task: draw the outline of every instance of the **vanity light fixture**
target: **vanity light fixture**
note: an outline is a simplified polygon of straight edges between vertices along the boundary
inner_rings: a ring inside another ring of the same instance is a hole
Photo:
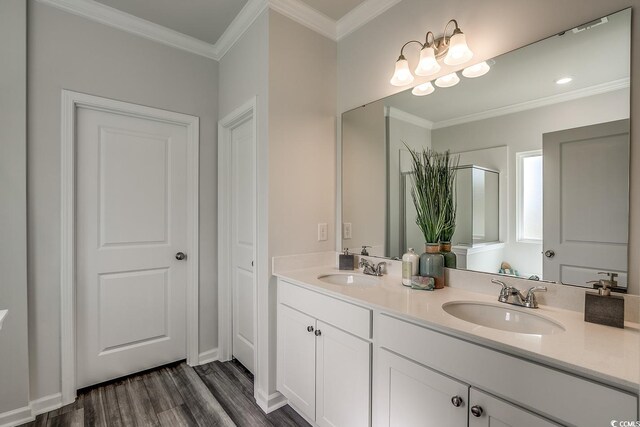
[[[454,86],[460,82],[460,78],[458,76],[456,72],[440,77],[435,80],[435,85],[442,88],[446,88]]]
[[[454,66],[462,64],[470,60],[473,55],[466,42],[466,37],[460,29],[456,20],[452,19],[446,24],[443,36],[436,39],[434,33],[430,31],[427,32],[424,44],[416,40],[409,41],[402,46],[398,60],[396,61],[395,70],[390,82],[393,86],[404,86],[410,84],[414,79],[403,51],[406,46],[413,43],[418,43],[421,47],[420,56],[417,68],[415,70],[415,74],[419,76],[428,76],[437,73],[441,68],[438,62],[441,59],[445,64]],[[447,31],[451,23],[455,24],[452,34],[447,37]]]
[[[570,77],[565,77],[558,79],[555,83],[559,85],[562,85],[570,83],[572,80],[572,78]]]
[[[434,92],[435,90],[431,82],[427,82],[422,84],[421,84],[413,88],[412,93],[413,95],[418,96],[425,96],[430,94]]]
[[[463,76],[469,78],[474,78],[482,76],[490,71],[490,67],[486,60],[482,62],[478,63],[466,68],[462,72]]]

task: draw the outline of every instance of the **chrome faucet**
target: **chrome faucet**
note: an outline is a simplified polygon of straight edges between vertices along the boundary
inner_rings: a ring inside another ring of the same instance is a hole
[[[500,285],[502,288],[499,295],[498,300],[500,302],[514,305],[529,308],[538,308],[538,303],[534,292],[547,292],[547,286],[535,286],[528,289],[525,296],[521,292],[521,291],[514,287],[508,285],[502,281],[497,279],[491,279],[492,283]]]
[[[383,261],[375,265],[362,257],[359,262],[359,267],[363,268],[363,273],[368,275],[379,276],[383,275],[384,266],[387,264]]]

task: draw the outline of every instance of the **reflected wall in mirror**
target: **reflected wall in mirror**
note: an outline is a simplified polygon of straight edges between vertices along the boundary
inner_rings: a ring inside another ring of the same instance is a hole
[[[410,89],[342,114],[342,195],[343,247],[359,254],[361,246],[370,246],[371,255],[398,259],[411,246],[419,253],[424,252],[424,240],[415,222],[415,210],[411,196],[411,160],[405,144],[413,149],[431,148],[441,153],[447,150],[460,155],[457,185],[458,214],[453,242],[459,268],[496,273],[508,263],[508,274],[591,287],[596,280],[608,278],[598,272],[616,273],[617,286],[627,291],[627,253],[629,204],[630,8],[490,60],[491,70],[481,78],[462,78],[458,86],[437,89],[428,96],[414,96]],[[629,288],[630,293],[638,294],[639,289]]]

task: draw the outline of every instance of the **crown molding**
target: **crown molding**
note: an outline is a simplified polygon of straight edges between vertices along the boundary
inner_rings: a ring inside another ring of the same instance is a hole
[[[260,15],[269,5],[268,1],[262,0],[248,0],[248,1],[224,32],[212,47],[214,51],[216,60],[220,60],[228,51],[241,37],[250,27]]]
[[[392,118],[427,129],[433,129],[434,123],[428,120],[418,116],[412,114],[391,106],[385,106],[385,116]]]
[[[41,3],[157,42],[215,60],[220,60],[248,29],[266,8],[274,10],[316,32],[335,41],[351,33],[390,8],[402,0],[366,0],[347,14],[337,22],[299,0],[249,0],[214,45],[105,5],[93,0],[35,0]]]
[[[39,2],[94,21],[170,46],[212,59],[218,59],[213,45],[168,28],[134,16],[102,4],[92,0],[37,0]]]
[[[336,40],[339,40],[355,31],[400,2],[402,0],[366,0],[337,21],[336,26]]]
[[[305,3],[299,0],[269,0],[269,7],[272,9],[320,34],[325,36],[333,40],[337,40],[336,35],[336,22],[332,19],[312,8]]]
[[[436,122],[433,123],[433,129],[439,129],[470,122],[482,120],[533,109],[587,97],[606,93],[630,87],[630,78],[625,78],[584,88],[530,101],[515,104],[455,118]]]

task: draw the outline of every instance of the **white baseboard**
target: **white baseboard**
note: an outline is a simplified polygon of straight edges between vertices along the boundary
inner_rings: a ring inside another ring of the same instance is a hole
[[[34,417],[29,406],[25,406],[8,412],[0,413],[0,427],[11,427],[23,424],[34,420]]]
[[[198,363],[200,365],[212,362],[219,360],[219,357],[218,348],[214,348],[206,351],[199,354]]]
[[[62,405],[62,393],[57,393],[55,394],[49,395],[36,400],[30,402],[31,411],[34,416],[60,408]]]
[[[256,389],[254,396],[259,407],[267,414],[280,408],[284,406],[288,403],[287,399],[279,392],[273,393],[267,396],[267,395]]]
[[[0,414],[0,427],[11,427],[23,424],[34,420],[37,415],[57,409],[62,406],[62,397],[61,393],[57,393],[50,395],[31,401],[28,406]]]

